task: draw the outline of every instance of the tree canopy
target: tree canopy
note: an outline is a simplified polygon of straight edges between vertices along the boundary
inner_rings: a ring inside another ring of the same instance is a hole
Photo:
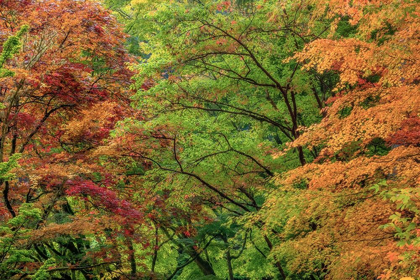
[[[414,280],[420,276],[420,70],[419,60],[420,8],[418,1],[254,0],[228,1],[96,0],[0,0],[0,182],[2,193],[0,204],[0,279],[132,279],[247,279],[320,280],[349,279]]]

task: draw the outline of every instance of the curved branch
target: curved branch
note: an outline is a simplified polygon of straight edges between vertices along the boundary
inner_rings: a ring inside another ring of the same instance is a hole
[[[218,135],[220,135],[224,138],[230,149],[231,150],[243,156],[248,158],[255,163],[260,167],[271,177],[275,176],[273,175],[275,174],[266,167],[260,163],[253,157],[240,151],[233,148],[230,143],[226,136],[222,133],[218,133]]]
[[[245,211],[247,212],[251,212],[249,209],[240,203],[234,200],[227,195],[223,192],[219,190],[196,174],[184,171],[165,167],[155,160],[140,153],[136,152],[133,153],[135,153],[140,157],[142,158],[150,161],[157,165],[161,170],[168,171],[172,172],[189,176],[196,179],[209,189],[215,192],[220,196],[231,203],[239,207]]]

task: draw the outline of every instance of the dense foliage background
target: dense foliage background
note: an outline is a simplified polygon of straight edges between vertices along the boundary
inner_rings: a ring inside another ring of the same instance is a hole
[[[0,0],[0,179],[2,194],[0,205],[0,279],[285,279],[383,279],[414,280],[420,276],[420,6],[417,1],[257,0],[226,1],[212,0],[81,0]]]

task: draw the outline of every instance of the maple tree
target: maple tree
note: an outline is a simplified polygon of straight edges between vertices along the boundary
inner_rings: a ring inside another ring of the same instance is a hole
[[[319,275],[328,279],[356,279],[367,276],[382,279],[398,279],[402,277],[419,275],[418,219],[419,153],[417,140],[419,105],[418,67],[416,57],[418,53],[418,38],[414,35],[418,30],[418,5],[414,2],[397,3],[393,1],[355,1],[351,4],[343,1],[314,1],[315,8],[314,19],[324,13],[336,23],[346,17],[356,30],[354,36],[347,38],[336,36],[333,24],[331,36],[309,43],[303,51],[296,54],[294,58],[304,63],[304,68],[314,68],[319,72],[334,70],[340,74],[340,82],[337,86],[338,94],[326,102],[331,104],[326,110],[326,116],[320,123],[304,129],[304,134],[290,145],[317,146],[323,147],[314,162],[277,177],[275,181],[283,187],[266,203],[267,211],[266,216],[272,227],[282,227],[281,242],[276,249],[279,254],[291,259],[289,263],[291,269],[298,272],[319,271]],[[279,220],[275,213],[287,213],[284,208],[293,205],[292,211]],[[330,3],[326,11],[324,3]]]
[[[140,219],[141,215],[129,203],[106,186],[112,182],[113,177],[101,179],[98,174],[106,175],[99,162],[92,162],[89,158],[89,150],[98,145],[107,137],[117,121],[122,118],[127,102],[127,89],[130,73],[124,65],[129,59],[121,43],[124,37],[119,25],[107,11],[93,1],[0,1],[1,87],[1,126],[0,157],[2,164],[2,199],[1,252],[0,279],[20,279],[24,278],[45,279],[55,276],[74,279],[76,274],[88,277],[96,267],[108,266],[118,262],[114,255],[102,255],[100,248],[92,249],[90,238],[85,235],[106,228],[113,228],[116,223],[109,219],[98,219],[95,213],[75,216],[75,212],[83,212],[84,206],[71,197],[81,197],[98,209],[102,208],[116,217]],[[91,257],[96,254],[102,257],[103,261],[95,260]]]
[[[247,264],[240,273],[247,275],[255,268],[241,249],[231,250],[229,244],[240,244],[239,249],[248,246],[253,259],[263,257],[262,265],[267,268],[253,277],[272,277],[277,274],[287,277],[282,264],[278,261],[270,262],[267,257],[273,245],[272,233],[261,234],[261,224],[244,226],[260,208],[265,198],[265,192],[273,187],[268,181],[274,174],[274,170],[281,170],[281,161],[272,158],[270,153],[288,141],[299,137],[298,126],[304,124],[308,125],[322,118],[319,109],[324,107],[336,78],[333,74],[318,75],[313,71],[301,71],[295,62],[282,65],[276,63],[303,47],[305,40],[295,36],[285,37],[296,31],[292,17],[284,23],[284,28],[271,30],[270,12],[274,7],[274,3],[254,12],[231,6],[228,2],[176,3],[153,3],[149,1],[133,1],[128,7],[116,8],[131,30],[132,36],[144,42],[140,43],[140,50],[145,54],[142,62],[133,68],[139,73],[136,77],[137,87],[142,89],[134,97],[133,105],[142,111],[142,119],[136,121],[129,119],[118,128],[119,135],[111,146],[101,149],[98,154],[129,156],[139,163],[148,162],[154,167],[143,176],[145,188],[152,201],[166,197],[165,207],[172,204],[176,211],[182,213],[196,204],[204,205],[188,215],[198,216],[188,222],[171,212],[172,231],[184,233],[171,240],[177,247],[180,241],[205,247],[197,253],[209,253],[212,246],[225,246],[225,271],[232,280],[239,269],[233,262]],[[184,264],[195,262],[200,272],[188,271],[183,264],[171,268],[188,278],[201,273],[207,275],[218,275],[218,270],[210,269],[212,261],[202,262],[200,255],[194,257],[190,255],[191,259]],[[296,152],[290,152],[288,165],[284,170],[304,164],[315,152],[297,147]],[[220,232],[211,230],[211,225],[221,214],[228,223],[234,223]],[[155,217],[158,210],[153,209],[151,219],[162,228],[168,226],[167,217]],[[249,226],[253,227],[255,246],[249,243],[251,232]],[[188,254],[188,245],[180,248],[180,255]],[[230,233],[232,227],[242,228],[237,234]],[[296,13],[307,13],[296,6],[292,6]],[[309,79],[315,76],[312,85],[304,85]],[[157,230],[166,240],[167,234],[163,230]],[[255,18],[248,18],[248,12],[252,12]],[[129,16],[136,8],[138,14]],[[203,219],[210,225],[201,224]],[[321,27],[314,32],[323,32]],[[264,56],[270,52],[270,59]],[[186,223],[189,230],[185,232]]]
[[[45,0],[0,1],[0,181],[2,190],[0,230],[0,279],[15,279],[380,279],[412,280],[420,275],[419,245],[420,125],[419,104],[419,9],[417,1],[257,0],[217,1],[109,0]]]
[[[300,3],[269,1],[238,7],[228,1],[195,3],[132,1],[130,6],[116,8],[140,46],[144,59],[137,67],[137,87],[141,89],[134,98],[134,104],[145,113],[145,120],[125,124],[132,140],[152,136],[153,144],[124,142],[125,152],[142,161],[150,161],[155,168],[147,173],[160,191],[165,190],[177,206],[183,209],[190,207],[185,199],[192,191],[195,199],[206,205],[211,194],[212,207],[229,216],[227,224],[239,221],[240,235],[231,236],[229,242],[246,240],[250,229],[258,232],[267,249],[263,256],[268,256],[274,270],[266,269],[266,274],[258,277],[350,279],[363,276],[382,277],[396,277],[417,274],[412,265],[407,271],[386,271],[402,258],[401,251],[389,242],[398,236],[411,239],[418,227],[415,216],[417,204],[415,187],[418,183],[417,150],[409,146],[416,143],[418,110],[416,53],[418,41],[414,34],[417,27],[415,3],[409,1],[403,5],[392,2],[304,1]],[[236,271],[230,260],[226,265],[230,274],[200,269],[203,274],[228,275],[232,280]],[[414,265],[415,241],[409,240],[406,261]],[[265,202],[266,194],[274,188],[267,180],[271,176],[279,187]],[[283,165],[293,156],[293,150],[297,151],[300,167],[296,164]],[[217,243],[220,237],[209,231],[206,240]],[[411,212],[402,217],[399,209],[409,206]],[[400,196],[394,186],[408,186]],[[183,277],[193,277],[193,272],[184,272]],[[401,12],[388,16],[397,7]],[[387,261],[387,256],[393,256],[393,264]],[[407,146],[406,150],[389,144]],[[393,184],[386,182],[391,173]],[[137,9],[137,15],[129,15]],[[242,275],[252,275],[247,271]]]

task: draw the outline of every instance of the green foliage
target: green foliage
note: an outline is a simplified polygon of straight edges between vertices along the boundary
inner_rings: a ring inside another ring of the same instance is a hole
[[[13,275],[20,272],[20,268],[16,268],[18,264],[35,262],[37,261],[32,252],[29,248],[23,248],[19,245],[19,241],[24,241],[31,237],[31,228],[41,220],[41,209],[35,208],[33,204],[22,204],[19,210],[19,214],[8,221],[6,226],[0,226],[0,258],[3,260],[0,264],[0,278],[7,279]]]
[[[370,96],[366,98],[360,105],[365,109],[367,109],[371,107],[375,106],[375,104],[379,102],[380,98],[379,96]]]
[[[398,246],[414,245],[416,246],[420,245],[420,239],[416,231],[417,226],[416,221],[417,218],[420,214],[420,209],[416,202],[416,198],[420,194],[420,190],[417,188],[406,188],[402,189],[394,188],[390,188],[386,182],[382,181],[372,186],[371,189],[380,194],[383,198],[392,202],[396,207],[396,212],[389,216],[390,222],[380,227],[386,229],[391,228],[395,234],[395,238],[398,239]]]
[[[19,167],[18,161],[21,157],[21,155],[19,154],[13,154],[9,159],[8,161],[4,162],[0,162],[0,180],[6,181],[15,178],[15,174],[11,172],[14,169]]]
[[[117,15],[125,24],[130,36],[129,47],[132,53],[141,54],[142,60],[130,67],[137,73],[134,78],[136,93],[132,98],[132,106],[143,113],[146,120],[136,121],[128,118],[112,136],[120,138],[140,130],[146,146],[154,148],[145,152],[154,165],[143,174],[134,166],[125,174],[142,180],[142,187],[154,195],[154,199],[164,199],[165,209],[160,210],[154,205],[147,207],[154,217],[160,217],[162,226],[183,232],[188,228],[193,228],[194,236],[175,236],[172,249],[165,245],[159,251],[155,271],[164,274],[187,262],[192,257],[186,252],[193,246],[201,247],[212,240],[201,256],[212,265],[216,277],[224,278],[228,275],[227,252],[236,257],[231,262],[235,279],[249,279],[280,278],[266,241],[278,242],[272,233],[263,232],[253,216],[265,202],[267,195],[274,187],[270,180],[275,172],[286,172],[303,164],[297,150],[289,150],[281,160],[273,158],[272,154],[285,148],[286,144],[298,136],[298,127],[308,127],[324,118],[320,111],[339,78],[335,73],[319,74],[302,70],[290,57],[303,48],[305,39],[296,35],[289,25],[269,32],[274,26],[269,22],[271,13],[283,14],[276,1],[199,1],[142,1],[127,4],[109,3],[115,10]],[[177,279],[196,279],[204,274],[196,264],[192,263],[176,272]],[[310,10],[300,9],[291,2],[286,4],[291,13],[301,14],[302,27],[307,23]],[[302,155],[308,162],[316,158],[312,150],[302,149]],[[315,23],[314,33],[325,29],[325,23]],[[273,80],[289,90],[284,95]],[[168,141],[163,145],[159,138],[161,133]],[[190,209],[198,205],[202,207],[197,213]],[[169,210],[183,214],[167,216]],[[204,217],[212,222],[196,222]],[[143,196],[135,194],[136,199],[143,201]],[[231,38],[241,38],[241,44]],[[185,216],[197,219],[192,222]]]
[[[48,268],[53,265],[54,265],[56,260],[53,258],[49,258],[49,259],[44,262],[44,263],[34,275],[30,276],[30,279],[37,280],[46,280],[51,279],[51,276],[49,272],[48,273]]]
[[[382,156],[386,155],[390,152],[391,148],[385,141],[384,139],[380,138],[374,138],[367,146],[368,152],[366,153],[370,156],[377,155]]]
[[[353,109],[353,107],[351,106],[347,106],[343,108],[339,111],[339,118],[343,119],[344,118],[348,117],[351,113]]]
[[[344,17],[342,17],[338,24],[336,32],[337,35],[341,37],[354,37],[357,33],[358,26],[356,25],[350,24],[349,20],[351,19],[347,16]]]
[[[18,54],[21,49],[22,46],[21,41],[23,36],[28,32],[29,28],[29,27],[25,25],[26,26],[22,26],[20,30],[18,31],[16,35],[10,36],[3,45],[3,47],[2,51],[0,55],[0,78],[10,77],[14,76],[14,72],[5,68],[4,67],[6,63],[9,59],[13,58],[14,55]]]

